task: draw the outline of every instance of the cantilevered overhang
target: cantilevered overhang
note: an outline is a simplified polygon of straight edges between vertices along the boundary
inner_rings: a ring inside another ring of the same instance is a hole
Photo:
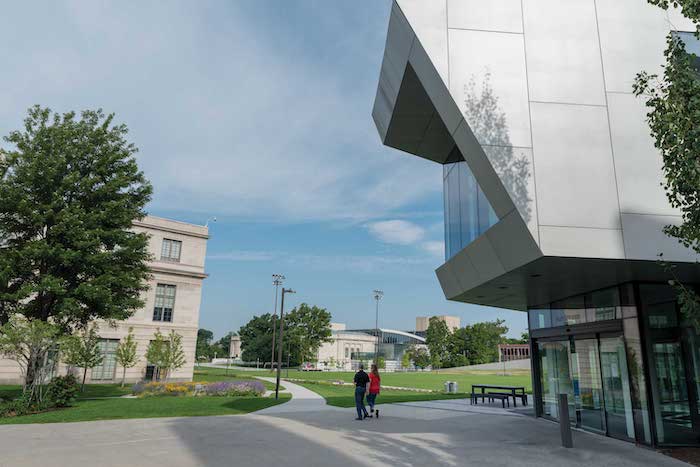
[[[569,255],[567,250],[542,249],[539,238],[529,227],[451,95],[445,83],[398,5],[393,3],[385,51],[372,115],[383,144],[441,164],[465,160],[499,219],[496,224],[437,269],[436,273],[446,297],[451,300],[519,310],[632,280],[663,281],[669,277],[654,257],[650,257],[648,243],[656,240],[651,236],[661,231],[662,225],[625,225],[625,216],[621,215],[623,226],[631,233],[626,237],[623,256],[596,256],[598,251],[592,236],[580,239],[589,247],[579,255]],[[682,280],[699,282],[696,263],[688,263],[686,251],[675,256],[665,256],[670,261],[676,261],[677,273]],[[629,222],[658,222],[650,217],[637,216]]]

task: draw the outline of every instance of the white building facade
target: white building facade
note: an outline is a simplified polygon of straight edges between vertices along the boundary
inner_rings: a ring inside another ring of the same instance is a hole
[[[132,382],[154,378],[155,368],[146,361],[145,353],[157,329],[164,335],[173,330],[183,337],[182,342],[186,360],[185,365],[168,376],[170,381],[191,381],[193,376],[196,343],[203,281],[207,276],[204,270],[208,232],[207,227],[147,215],[143,220],[133,222],[133,231],[149,234],[149,252],[153,259],[149,264],[151,275],[148,289],[143,295],[144,307],[138,310],[128,320],[116,322],[114,328],[104,321],[97,321],[104,358],[100,366],[90,369],[87,374],[87,383],[108,383],[121,382],[122,368],[116,364],[115,351],[118,344],[132,328],[137,344],[138,364],[126,370],[126,382]],[[20,370],[14,361],[0,358],[0,384],[21,384]],[[61,374],[67,371],[65,365],[58,363],[55,372]]]
[[[640,72],[662,73],[667,35],[681,37],[690,51],[700,50],[693,24],[673,8],[666,11],[641,0],[395,0],[392,5],[385,51],[372,115],[383,144],[443,165],[446,262],[435,271],[447,299],[528,312],[536,415],[558,420],[558,394],[568,393],[570,419],[578,428],[647,445],[700,445],[700,336],[682,317],[668,272],[658,264],[659,255],[676,266],[676,278],[692,286],[700,286],[697,255],[663,233],[664,226],[681,222],[680,212],[669,204],[663,189],[662,160],[650,137],[644,98],[633,96],[634,77]]]

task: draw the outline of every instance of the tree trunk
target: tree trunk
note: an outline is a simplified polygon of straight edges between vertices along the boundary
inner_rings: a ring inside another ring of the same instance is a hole
[[[86,379],[87,371],[88,369],[86,368],[88,367],[84,368],[84,372],[82,380],[81,391],[82,392],[84,392],[84,388]]]
[[[121,383],[121,387],[123,388],[125,383],[125,379],[126,367],[123,367],[123,375]]]

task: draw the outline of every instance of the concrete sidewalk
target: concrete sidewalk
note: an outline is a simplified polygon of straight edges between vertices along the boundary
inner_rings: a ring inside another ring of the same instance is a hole
[[[255,414],[279,414],[299,412],[315,412],[338,409],[327,405],[325,399],[316,393],[302,386],[284,380],[281,384],[286,388],[283,392],[292,394],[292,400],[280,405],[269,407],[260,411]],[[275,383],[276,379],[272,377],[264,377],[256,376],[257,379],[263,380],[268,382]]]
[[[328,406],[315,393],[307,394],[297,385],[285,381],[285,387],[296,396],[290,402],[249,415],[231,416],[103,421],[62,424],[0,426],[0,466],[5,467],[156,466],[173,467],[220,466],[350,467],[405,466],[427,466],[530,467],[553,466],[688,467],[684,463],[625,442],[581,432],[574,432],[574,449],[565,449],[559,446],[559,428],[557,424],[494,407],[469,405],[468,401],[452,400],[379,405],[382,418],[355,421],[354,408],[342,409]]]

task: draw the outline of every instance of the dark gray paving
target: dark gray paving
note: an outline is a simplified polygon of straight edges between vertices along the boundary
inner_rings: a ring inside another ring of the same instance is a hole
[[[580,432],[574,432],[575,448],[566,450],[558,445],[558,425],[519,414],[486,407],[473,408],[465,401],[441,401],[380,406],[382,418],[355,422],[353,409],[314,410],[308,399],[308,410],[298,410],[300,406],[243,416],[203,417],[107,421],[64,424],[0,426],[0,467],[53,466],[162,466],[166,467],[227,466],[255,467],[272,466],[296,467],[333,466],[501,466],[622,466],[688,466],[683,463],[624,442]]]

